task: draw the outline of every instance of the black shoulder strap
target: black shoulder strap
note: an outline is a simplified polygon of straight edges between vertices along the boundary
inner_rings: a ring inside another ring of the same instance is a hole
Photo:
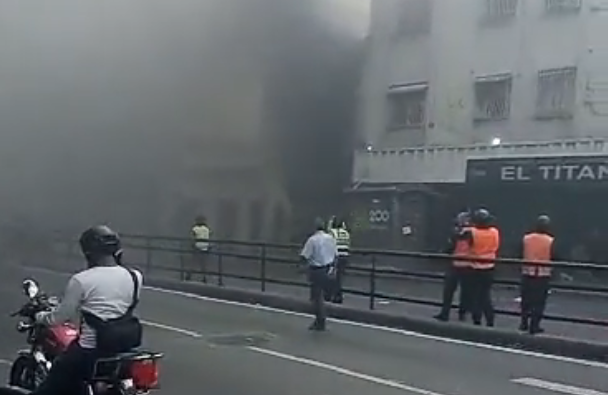
[[[139,298],[138,297],[140,285],[137,276],[134,271],[130,269],[123,266],[127,271],[130,275],[133,281],[134,285],[134,289],[133,293],[132,302],[124,316],[130,315],[132,314],[134,310],[137,306],[139,302]]]

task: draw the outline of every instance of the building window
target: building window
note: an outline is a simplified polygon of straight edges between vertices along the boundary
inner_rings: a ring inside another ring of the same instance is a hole
[[[492,19],[500,19],[515,16],[517,12],[518,0],[484,0],[486,3],[486,17]]]
[[[424,83],[418,83],[414,84],[410,84],[391,86],[388,93],[389,109],[389,121],[388,130],[410,129],[415,128],[416,130],[424,127],[426,116],[426,101],[428,88],[428,84]]]
[[[545,0],[545,8],[548,13],[578,12],[581,8],[582,4],[582,0]]]
[[[400,4],[396,31],[398,36],[412,36],[430,33],[432,21],[432,0],[407,0]]]
[[[510,73],[501,74],[477,77],[475,83],[474,91],[476,104],[474,118],[475,121],[495,121],[508,119],[510,115],[511,101],[512,77]]]
[[[564,68],[541,70],[538,75],[536,110],[536,114],[537,118],[545,119],[562,118],[571,118],[574,114],[574,110],[576,94],[576,87],[577,69],[573,66]]]

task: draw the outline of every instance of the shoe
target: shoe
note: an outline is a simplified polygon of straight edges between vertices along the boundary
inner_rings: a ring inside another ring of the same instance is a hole
[[[546,331],[542,328],[539,327],[535,328],[530,328],[529,333],[532,335],[541,334],[545,332]]]
[[[522,322],[519,327],[519,331],[526,332],[530,331],[529,330],[529,326],[527,322]]]
[[[443,314],[438,314],[433,317],[433,318],[439,321],[443,322],[447,322],[449,321],[449,317]]]
[[[309,327],[308,329],[311,331],[315,331],[319,332],[327,330],[324,324],[319,324],[315,322],[313,322]]]

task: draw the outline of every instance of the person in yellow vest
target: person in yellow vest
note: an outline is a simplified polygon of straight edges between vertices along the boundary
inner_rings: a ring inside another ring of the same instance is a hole
[[[478,209],[473,215],[473,227],[463,235],[469,242],[471,257],[481,259],[478,261],[472,261],[470,275],[468,282],[470,300],[473,322],[476,325],[481,325],[482,320],[482,316],[485,317],[486,324],[489,328],[494,326],[495,314],[491,294],[493,283],[495,263],[500,245],[501,239],[499,230],[492,223],[492,217],[488,210],[482,209]]]
[[[470,311],[470,299],[467,280],[471,267],[471,261],[457,257],[465,257],[470,255],[470,245],[469,241],[463,238],[464,232],[471,232],[470,216],[468,212],[461,212],[456,218],[454,231],[449,240],[448,247],[443,252],[454,256],[448,270],[445,275],[444,280],[443,294],[441,311],[434,318],[440,321],[447,322],[449,318],[454,295],[457,289],[460,288],[460,297],[458,315],[460,321],[465,321],[467,311]]]
[[[208,227],[206,218],[200,215],[196,217],[195,222],[191,230],[191,235],[193,240],[192,249],[192,264],[187,270],[185,279],[188,281],[192,280],[193,274],[195,272],[201,273],[203,282],[206,282],[206,266],[209,254],[211,233],[210,228]]]
[[[328,231],[336,241],[337,249],[336,275],[331,292],[328,291],[327,300],[337,304],[343,304],[343,281],[345,270],[348,264],[351,240],[349,231],[347,229],[345,221],[332,216],[329,223],[329,227]]]
[[[522,265],[521,294],[521,319],[520,330],[535,334],[544,332],[540,325],[545,309],[549,291],[552,274],[551,261],[556,259],[554,238],[550,232],[550,218],[546,215],[542,215],[537,218],[535,229],[523,237],[520,256],[526,263]]]

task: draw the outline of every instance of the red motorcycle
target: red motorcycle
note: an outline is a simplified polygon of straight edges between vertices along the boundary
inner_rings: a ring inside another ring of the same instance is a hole
[[[79,328],[71,324],[65,324],[49,327],[35,323],[35,315],[39,312],[52,309],[58,305],[59,299],[43,294],[35,280],[27,279],[23,281],[23,289],[29,301],[18,311],[10,315],[24,318],[17,326],[17,331],[26,334],[29,348],[18,352],[18,358],[12,363],[9,378],[9,385],[30,391],[36,389],[45,379],[55,359],[65,351],[69,345],[79,337]],[[162,354],[135,350],[129,352],[97,360],[93,375],[85,384],[86,391],[84,395],[127,395],[146,394],[152,389],[158,388],[158,361],[162,358]]]

